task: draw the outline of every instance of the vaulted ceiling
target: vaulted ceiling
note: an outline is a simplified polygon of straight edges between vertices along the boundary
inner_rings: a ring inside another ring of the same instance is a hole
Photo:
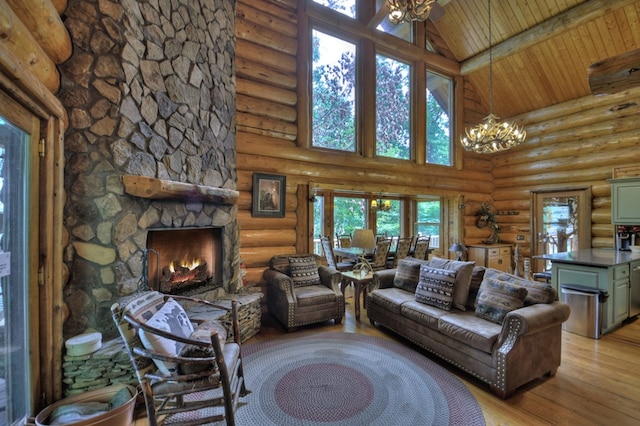
[[[492,38],[491,43],[494,113],[502,117],[509,117],[591,94],[588,80],[589,66],[596,62],[640,48],[640,0],[492,0],[491,7]],[[489,109],[489,27],[488,0],[439,0],[436,12],[426,24],[428,44],[437,52],[461,63],[461,73],[475,86],[480,102]]]

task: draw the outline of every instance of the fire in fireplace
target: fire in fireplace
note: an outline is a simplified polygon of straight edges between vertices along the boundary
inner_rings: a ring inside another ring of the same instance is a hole
[[[148,231],[147,244],[147,284],[150,289],[169,294],[197,293],[199,291],[222,286],[223,227],[208,227],[204,228],[157,229]]]

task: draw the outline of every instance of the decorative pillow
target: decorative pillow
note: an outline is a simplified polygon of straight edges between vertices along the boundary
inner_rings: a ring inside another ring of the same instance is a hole
[[[315,257],[289,257],[289,262],[291,270],[291,276],[294,286],[295,287],[299,287],[311,285],[316,285],[321,283],[317,265]]]
[[[527,296],[524,301],[524,305],[531,305],[540,303],[547,304],[552,302],[558,299],[557,291],[552,285],[536,281],[529,280],[488,267],[485,273],[485,277],[505,281],[525,287],[528,292]]]
[[[421,265],[428,264],[428,261],[421,260],[410,258],[404,258],[399,261],[397,267],[393,282],[393,286],[410,292],[415,293],[419,278]]]
[[[171,298],[145,323],[150,326],[178,336],[187,337],[193,332],[193,327],[184,309],[173,299]],[[185,344],[179,342],[140,330],[140,340],[145,348],[169,356],[176,356]],[[175,368],[175,364],[161,361],[153,359],[160,372],[166,375],[170,374],[169,370]]]
[[[501,324],[505,316],[511,311],[520,308],[524,306],[524,300],[527,294],[527,289],[519,285],[486,277],[486,275],[480,287],[477,299],[477,306],[475,312],[476,316],[495,323]]]
[[[430,260],[430,264],[432,267],[457,271],[456,282],[454,286],[454,295],[453,306],[461,310],[466,310],[466,306],[471,278],[475,262],[471,261],[463,261],[451,260],[434,257]]]
[[[475,266],[473,269],[472,276],[470,281],[469,292],[466,304],[466,308],[471,310],[475,310],[476,306],[476,300],[478,292],[484,276],[485,270],[484,266]]]
[[[227,337],[227,332],[225,327],[217,320],[211,320],[203,323],[197,326],[188,338],[206,343],[210,343],[213,332],[217,332],[219,343],[223,351]],[[215,352],[211,346],[203,347],[189,344],[184,345],[179,354],[180,356],[194,358],[202,358],[215,357]],[[193,374],[210,368],[211,364],[200,364],[180,365],[180,372],[183,374]]]
[[[415,300],[422,303],[434,306],[447,311],[451,310],[453,299],[454,287],[456,279],[457,271],[434,268],[427,265],[422,265],[420,269],[419,281],[415,293]]]

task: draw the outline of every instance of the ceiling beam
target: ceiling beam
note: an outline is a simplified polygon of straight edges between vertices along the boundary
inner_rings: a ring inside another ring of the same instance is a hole
[[[575,28],[618,9],[637,2],[637,0],[588,0],[527,30],[491,47],[492,60],[496,62],[509,56]],[[461,75],[467,75],[489,65],[489,48],[483,52],[461,63]]]

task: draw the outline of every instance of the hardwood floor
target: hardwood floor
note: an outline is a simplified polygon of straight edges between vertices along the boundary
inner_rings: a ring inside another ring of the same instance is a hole
[[[640,423],[640,319],[631,322],[598,340],[583,337],[563,331],[563,354],[562,363],[555,377],[540,379],[522,387],[508,400],[499,399],[489,391],[488,386],[436,357],[414,346],[415,349],[449,370],[465,383],[479,402],[488,425],[636,425]],[[305,327],[300,329],[320,333],[330,331],[338,331],[376,336],[401,342],[413,346],[391,332],[371,325],[366,317],[366,310],[362,309],[360,321],[356,321],[354,314],[353,286],[346,290],[346,316],[341,325],[328,323]],[[245,345],[279,337],[287,333],[265,312],[262,319],[263,325],[259,334],[248,340]]]
[[[410,346],[446,368],[464,382],[476,398],[482,408],[487,425],[599,425],[622,426],[640,424],[640,318],[597,340],[587,338],[563,331],[563,344],[562,363],[555,377],[541,379],[530,383],[519,389],[514,396],[507,400],[503,400],[493,395],[485,384],[461,371],[385,329],[373,327],[369,322],[363,306],[360,321],[356,321],[354,313],[353,286],[346,288],[346,314],[342,324],[336,325],[332,322],[305,327],[300,330],[320,333],[334,331],[364,334],[401,342]],[[268,313],[263,313],[261,332],[244,343],[245,345],[277,338],[287,333]],[[135,422],[136,426],[147,424],[143,417]]]

